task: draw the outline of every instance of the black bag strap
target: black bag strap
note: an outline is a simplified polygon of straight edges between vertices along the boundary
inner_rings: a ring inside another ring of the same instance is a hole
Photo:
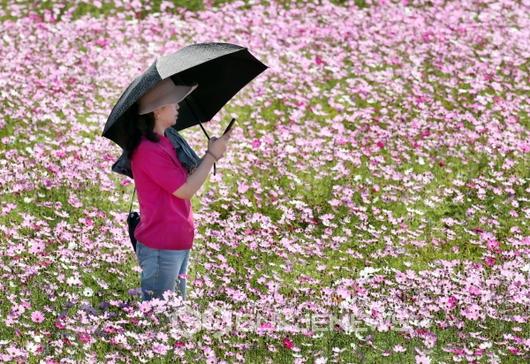
[[[130,205],[129,214],[131,213],[133,201],[134,201],[134,196],[136,189],[136,188],[135,186],[133,193],[133,194]]]

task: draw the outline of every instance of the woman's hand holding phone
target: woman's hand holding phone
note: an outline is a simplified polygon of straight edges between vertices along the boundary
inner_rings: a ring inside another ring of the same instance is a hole
[[[211,137],[208,142],[208,150],[214,154],[217,158],[218,160],[222,158],[223,157],[226,150],[228,141],[229,141],[232,134],[232,129],[224,134],[220,137]]]

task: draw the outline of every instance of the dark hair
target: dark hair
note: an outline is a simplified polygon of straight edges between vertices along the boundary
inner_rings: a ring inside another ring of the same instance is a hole
[[[129,138],[126,147],[127,157],[130,161],[134,152],[137,146],[139,145],[142,135],[146,137],[149,140],[155,142],[159,142],[160,140],[159,136],[154,132],[155,120],[154,112],[150,112],[143,115],[139,115],[137,111],[137,105],[136,103],[132,113],[131,122],[127,123],[127,126]]]

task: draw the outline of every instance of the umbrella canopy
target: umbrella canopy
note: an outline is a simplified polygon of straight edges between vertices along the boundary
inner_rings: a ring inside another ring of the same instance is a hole
[[[123,150],[127,146],[128,134],[126,124],[136,119],[136,114],[138,110],[138,100],[161,81],[169,78],[177,85],[199,85],[196,89],[179,103],[179,111],[176,123],[172,127],[178,131],[199,124],[209,140],[208,134],[201,123],[210,121],[219,110],[240,90],[253,79],[268,67],[257,59],[244,47],[228,43],[197,43],[185,47],[174,53],[160,57],[141,75],[134,79],[120,97],[110,114],[105,125],[102,135],[118,144]]]

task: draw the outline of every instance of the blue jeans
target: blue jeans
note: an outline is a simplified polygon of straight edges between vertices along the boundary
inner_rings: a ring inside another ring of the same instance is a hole
[[[156,297],[162,299],[164,291],[169,290],[175,292],[175,288],[178,288],[178,292],[184,300],[186,297],[186,277],[188,264],[190,249],[186,250],[171,250],[153,249],[137,241],[136,254],[142,271],[140,276],[142,295],[142,301],[146,301]]]

